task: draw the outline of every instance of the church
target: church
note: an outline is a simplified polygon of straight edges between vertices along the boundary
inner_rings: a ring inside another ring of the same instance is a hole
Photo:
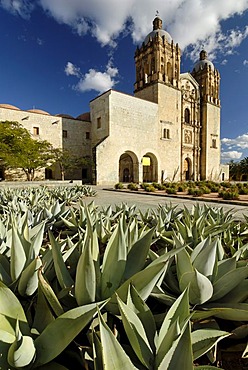
[[[80,168],[67,175],[69,179],[78,179],[100,185],[133,182],[139,183],[146,182],[205,180],[223,181],[228,179],[228,166],[220,164],[220,80],[220,74],[211,61],[208,60],[206,51],[202,50],[199,59],[193,67],[191,73],[181,73],[180,68],[181,51],[178,44],[175,44],[170,34],[163,29],[162,20],[157,15],[153,22],[153,29],[146,37],[141,46],[136,48],[135,57],[136,79],[134,86],[134,97],[114,90],[107,91],[90,102],[90,111],[74,118],[66,114],[51,115],[47,112],[36,110],[23,111],[16,107],[6,104],[0,104],[0,121],[17,121],[30,131],[33,136],[48,141],[55,147],[64,148],[79,156],[91,158],[92,165]],[[41,174],[41,178],[60,179],[59,168],[55,166],[50,169],[45,169]]]

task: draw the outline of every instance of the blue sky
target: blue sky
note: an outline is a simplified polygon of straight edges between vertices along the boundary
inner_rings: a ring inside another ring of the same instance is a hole
[[[221,119],[222,161],[239,160],[248,155],[248,95],[247,91],[248,75],[248,0],[126,0],[0,0],[0,40],[1,44],[0,75],[1,86],[0,93],[0,103],[11,104],[25,110],[34,108],[45,110],[52,114],[66,113],[75,117],[89,110],[89,101],[110,87],[132,95],[135,78],[134,55],[135,49],[152,29],[152,22],[157,10],[163,21],[164,28],[170,33],[174,41],[179,43],[182,53],[181,72],[191,71],[200,51],[204,47],[221,75],[221,102],[222,108]]]

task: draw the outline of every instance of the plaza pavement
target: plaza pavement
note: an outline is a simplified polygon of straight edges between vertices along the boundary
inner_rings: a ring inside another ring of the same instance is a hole
[[[122,192],[113,190],[113,188],[105,186],[92,186],[93,189],[96,190],[97,194],[94,198],[86,198],[84,201],[85,205],[93,201],[97,205],[104,208],[109,205],[120,205],[124,203],[130,206],[135,204],[137,208],[144,212],[149,208],[152,209],[157,209],[159,205],[168,205],[177,206],[180,208],[186,207],[190,209],[192,208],[192,206],[197,204],[203,205],[204,203],[210,207],[223,207],[224,210],[227,211],[231,210],[236,220],[237,219],[243,219],[245,214],[248,218],[248,206],[241,205],[243,204],[236,201],[236,204],[231,204],[215,202],[206,202],[193,199],[172,196],[166,195],[161,195],[149,193],[141,194],[134,191],[132,192]]]
[[[191,209],[193,205],[200,204],[204,205],[204,201],[197,200],[192,198],[166,195],[161,195],[150,193],[145,193],[143,194],[135,192],[128,192],[116,191],[110,186],[100,186],[88,185],[98,192],[95,197],[84,198],[83,203],[88,204],[94,201],[95,205],[105,208],[110,205],[115,206],[124,203],[130,206],[134,205],[143,212],[150,208],[151,209],[157,209],[159,205],[168,205],[177,206],[180,208],[186,207]],[[68,181],[62,181],[18,182],[4,182],[0,182],[0,187],[7,187],[12,188],[30,186],[67,186],[82,185],[81,181],[73,181],[73,183],[69,183]],[[226,211],[231,210],[236,220],[237,219],[244,219],[244,215],[248,217],[248,206],[237,201],[235,204],[223,203],[206,201],[205,203],[210,207],[222,207]]]

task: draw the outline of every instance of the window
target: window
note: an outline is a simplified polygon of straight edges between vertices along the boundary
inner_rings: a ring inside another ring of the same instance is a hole
[[[101,117],[98,117],[97,120],[97,129],[101,128]]]
[[[217,148],[217,142],[215,138],[213,138],[212,141],[212,148]]]
[[[67,130],[63,130],[63,138],[67,138],[68,137],[68,133]]]
[[[90,139],[90,132],[86,132],[86,137],[85,135],[86,139]]]
[[[187,108],[186,108],[184,113],[185,123],[188,123],[189,125],[190,121],[190,110]]]
[[[163,138],[168,139],[170,139],[170,130],[168,128],[164,128],[163,131]]]
[[[39,127],[33,127],[33,134],[37,136],[38,134],[39,136]]]
[[[83,168],[82,171],[82,179],[87,179],[88,175],[88,171],[87,168]]]

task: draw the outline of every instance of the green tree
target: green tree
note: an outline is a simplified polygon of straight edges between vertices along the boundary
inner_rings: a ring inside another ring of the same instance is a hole
[[[241,180],[242,172],[241,166],[240,162],[236,162],[233,160],[232,160],[227,164],[229,165],[229,169],[230,179],[233,180],[239,181]]]
[[[240,162],[240,165],[241,169],[242,179],[248,180],[248,157],[243,158]]]
[[[52,145],[46,141],[36,140],[31,137],[31,135],[27,129],[23,128],[23,126],[17,122],[4,121],[0,123],[0,157],[4,168],[21,168],[26,175],[28,181],[32,181],[35,175],[35,171],[48,166],[54,161],[54,156],[52,150]]]
[[[69,151],[69,150],[58,148],[53,148],[52,152],[54,157],[55,162],[59,165],[60,170],[61,174],[61,179],[64,180],[67,173],[67,172],[79,167],[86,166],[90,166],[91,164],[91,159],[88,157],[80,157],[76,156]]]

